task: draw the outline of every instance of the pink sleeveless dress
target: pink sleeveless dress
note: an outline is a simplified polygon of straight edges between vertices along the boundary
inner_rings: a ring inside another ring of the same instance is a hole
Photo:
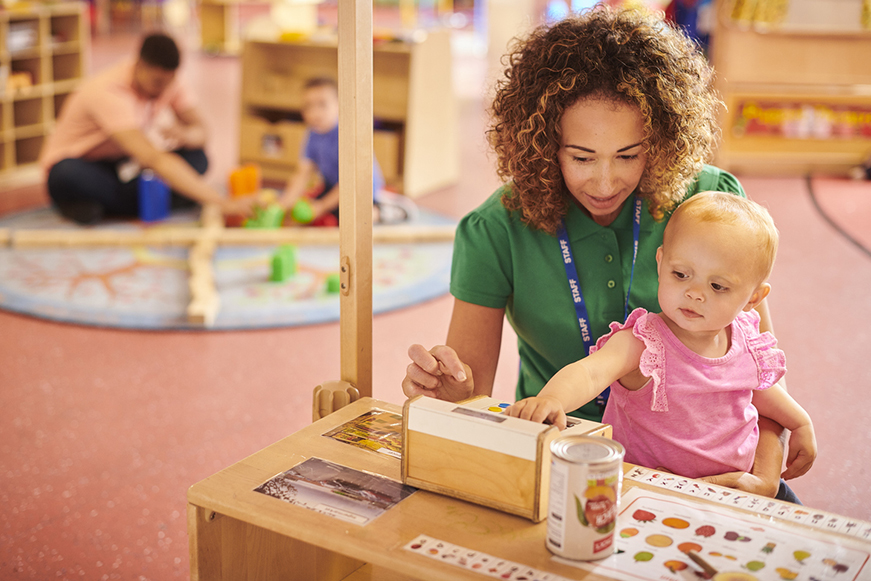
[[[709,358],[698,355],[682,344],[659,316],[639,308],[633,311],[624,324],[612,323],[610,332],[599,339],[593,350],[600,348],[617,331],[629,329],[646,344],[640,362],[640,372],[651,380],[640,390],[630,392],[618,382],[613,383],[603,421],[613,426],[613,438],[626,448],[625,461],[652,468],[663,468],[673,473],[694,478],[736,471],[751,471],[758,439],[757,412],[751,402],[753,390],[769,388],[785,374],[785,357],[771,333],[759,333],[759,315],[754,311],[742,312],[732,324],[731,349],[721,358]]]

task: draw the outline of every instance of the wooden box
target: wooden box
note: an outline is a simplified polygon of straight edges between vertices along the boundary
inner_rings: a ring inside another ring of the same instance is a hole
[[[455,403],[420,396],[406,401],[403,414],[402,480],[406,484],[518,515],[538,523],[546,517],[549,485],[550,444],[560,433],[554,426],[536,423],[502,415],[499,401],[487,398]],[[591,422],[583,423],[561,433],[579,433],[610,437],[610,426]]]

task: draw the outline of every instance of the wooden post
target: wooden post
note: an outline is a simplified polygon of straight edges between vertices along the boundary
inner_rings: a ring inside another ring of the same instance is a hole
[[[338,38],[340,130],[339,140],[340,236],[340,274],[342,283],[340,301],[341,379],[357,387],[362,397],[372,396],[372,199],[373,127],[372,0],[339,0]]]

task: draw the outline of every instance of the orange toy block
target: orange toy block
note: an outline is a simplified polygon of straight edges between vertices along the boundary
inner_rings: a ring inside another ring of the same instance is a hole
[[[259,165],[254,164],[246,164],[232,171],[229,176],[229,190],[231,197],[241,197],[257,193],[261,188],[261,178]]]

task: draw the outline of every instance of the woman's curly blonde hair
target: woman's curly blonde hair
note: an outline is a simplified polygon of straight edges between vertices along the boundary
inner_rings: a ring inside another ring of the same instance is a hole
[[[612,9],[599,5],[589,11],[534,30],[528,38],[516,42],[502,62],[506,64],[505,77],[497,84],[487,136],[498,157],[497,170],[500,178],[514,183],[501,200],[508,210],[520,210],[524,223],[553,234],[557,231],[570,202],[557,157],[560,146],[560,121],[564,111],[584,96],[611,99],[637,106],[644,121],[644,144],[648,160],[638,188],[654,218],[660,219],[684,197],[687,188],[710,158],[718,135],[717,115],[721,102],[713,89],[713,71],[695,43],[663,21],[660,16],[643,9]]]

